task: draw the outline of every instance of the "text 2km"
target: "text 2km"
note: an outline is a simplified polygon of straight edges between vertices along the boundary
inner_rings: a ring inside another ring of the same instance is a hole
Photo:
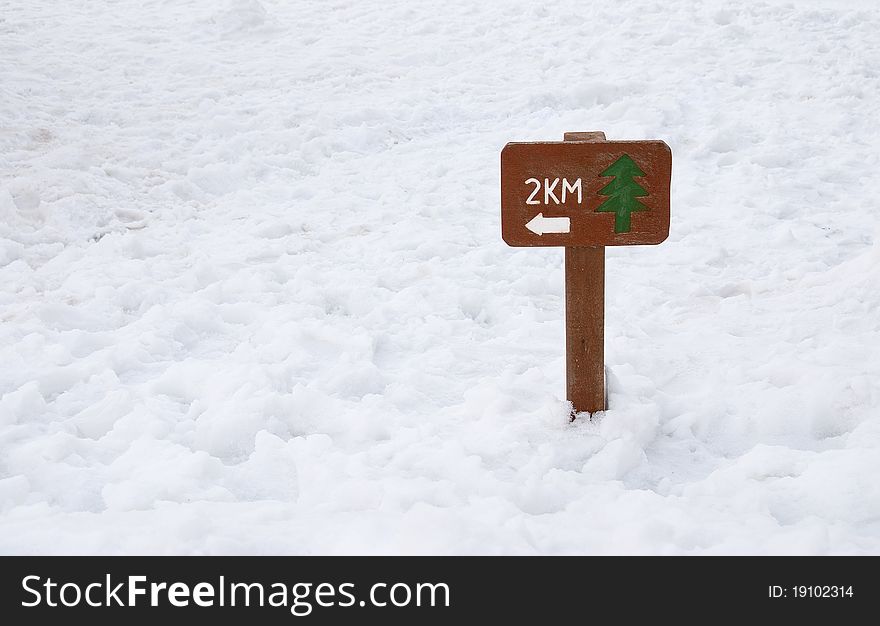
[[[543,184],[538,178],[530,178],[525,181],[525,185],[534,185],[534,188],[526,201],[527,205],[548,205],[552,203],[557,205],[566,203],[568,196],[576,193],[577,197],[577,204],[582,204],[583,200],[583,193],[582,180],[579,178],[574,180],[574,182],[569,182],[567,178],[543,179]],[[543,202],[541,191],[543,187]]]

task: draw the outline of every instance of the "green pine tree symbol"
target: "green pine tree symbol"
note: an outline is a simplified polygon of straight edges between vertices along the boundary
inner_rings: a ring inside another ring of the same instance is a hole
[[[637,198],[649,195],[634,179],[636,177],[642,177],[646,175],[639,167],[627,154],[624,154],[599,175],[603,177],[615,177],[612,181],[600,190],[598,194],[609,197],[595,210],[599,212],[615,212],[615,233],[625,233],[631,230],[631,212],[649,210]]]

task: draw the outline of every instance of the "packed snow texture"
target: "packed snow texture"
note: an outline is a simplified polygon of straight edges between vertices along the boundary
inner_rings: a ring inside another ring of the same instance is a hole
[[[874,1],[822,2],[382,2],[6,0],[0,6],[0,551],[6,553],[565,554],[880,553],[880,165],[880,13]],[[606,353],[610,409],[570,424],[564,389],[563,256],[561,248],[509,248],[500,239],[499,153],[507,141],[560,140],[565,131],[604,130],[610,139],[663,138],[673,149],[672,228],[664,245],[607,249]]]

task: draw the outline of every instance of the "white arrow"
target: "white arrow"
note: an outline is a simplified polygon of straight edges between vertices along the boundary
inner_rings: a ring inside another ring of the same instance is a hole
[[[570,217],[544,217],[543,213],[539,213],[526,224],[526,228],[540,236],[545,233],[570,233]]]

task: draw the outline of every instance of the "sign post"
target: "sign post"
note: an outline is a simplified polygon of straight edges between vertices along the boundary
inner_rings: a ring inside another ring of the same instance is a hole
[[[566,377],[567,397],[572,405],[572,419],[579,412],[593,413],[607,409],[604,367],[604,317],[605,245],[657,245],[668,237],[670,216],[671,151],[663,141],[607,141],[603,132],[564,133],[564,142],[508,143],[501,153],[501,185],[502,237],[511,246],[565,246]]]

